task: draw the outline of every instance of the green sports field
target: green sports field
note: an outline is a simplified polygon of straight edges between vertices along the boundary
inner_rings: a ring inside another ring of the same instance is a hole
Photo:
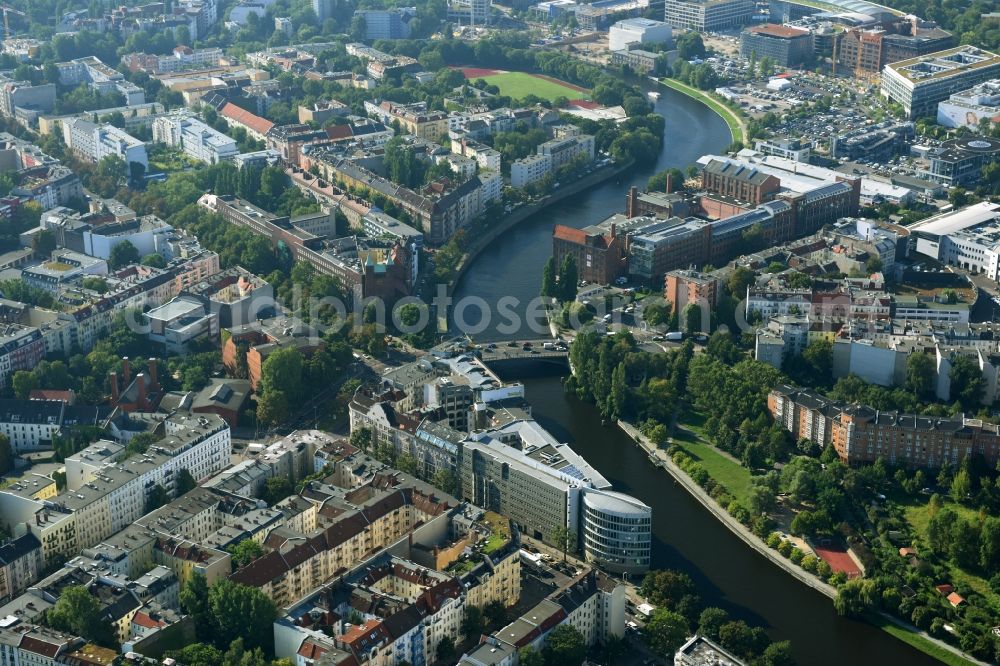
[[[522,72],[507,72],[483,77],[489,84],[496,85],[500,90],[501,94],[517,99],[522,99],[530,94],[553,101],[559,97],[565,97],[570,100],[583,98],[587,96],[585,92]]]

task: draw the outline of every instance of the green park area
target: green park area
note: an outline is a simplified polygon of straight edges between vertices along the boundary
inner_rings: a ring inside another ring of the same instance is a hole
[[[708,442],[702,431],[704,416],[692,410],[687,410],[682,416],[673,437],[673,444],[682,449],[702,466],[712,479],[724,486],[735,499],[745,502],[749,491],[751,474],[749,470]]]
[[[571,100],[585,98],[587,93],[570,86],[522,72],[506,72],[483,77],[486,82],[499,88],[502,95],[509,96],[515,99],[522,99],[530,95],[554,101],[561,96]]]

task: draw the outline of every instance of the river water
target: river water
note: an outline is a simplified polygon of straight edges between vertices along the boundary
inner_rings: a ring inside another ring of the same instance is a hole
[[[529,218],[498,239],[474,260],[455,290],[456,303],[464,297],[479,296],[492,306],[503,296],[513,297],[523,304],[538,296],[543,266],[552,253],[552,230],[556,223],[579,228],[598,223],[615,213],[624,212],[627,192],[631,184],[643,189],[649,176],[665,168],[676,167],[684,170],[704,154],[721,152],[730,144],[731,136],[724,121],[704,106],[677,92],[661,87],[662,96],[655,103],[656,111],[666,118],[664,146],[655,166],[632,169],[588,191],[569,198]],[[473,336],[478,340],[495,340],[507,338],[538,338],[538,334],[523,332],[505,335],[497,331],[500,316],[493,316],[485,330]],[[481,322],[478,309],[465,310],[465,322],[474,326]]]
[[[683,570],[693,578],[705,603],[725,608],[734,616],[766,628],[773,640],[791,639],[795,658],[798,664],[905,664],[909,666],[930,666],[939,662],[866,623],[836,616],[830,599],[796,581],[756,552],[723,526],[665,472],[653,466],[643,452],[618,427],[604,427],[594,407],[564,393],[560,376],[520,373],[535,418],[559,439],[568,443],[613,484],[614,488],[639,498],[653,508],[653,567]]]
[[[616,428],[604,428],[595,409],[564,394],[558,376],[524,377],[535,416],[561,440],[569,443],[620,490],[634,495],[653,507],[653,566],[681,569],[692,575],[706,604],[724,607],[736,616],[767,628],[774,640],[790,639],[799,664],[831,664],[904,663],[910,666],[929,666],[938,662],[867,624],[837,617],[829,600],[783,573],[740,541],[663,472],[653,467],[642,452]],[[494,305],[502,296],[513,296],[524,304],[538,295],[542,267],[552,253],[551,230],[556,223],[582,228],[623,210],[629,185],[643,186],[650,174],[667,167],[685,168],[703,154],[723,151],[731,140],[727,127],[719,117],[691,99],[664,87],[655,109],[666,118],[665,144],[655,167],[634,170],[578,196],[562,202],[515,227],[476,258],[456,290],[455,297],[477,296]],[[485,340],[519,336],[497,332],[496,320],[475,338]]]

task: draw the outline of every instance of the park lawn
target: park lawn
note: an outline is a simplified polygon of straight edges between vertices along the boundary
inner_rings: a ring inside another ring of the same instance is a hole
[[[547,80],[539,78],[525,72],[507,72],[484,77],[487,83],[498,86],[502,95],[509,96],[515,99],[524,99],[528,94],[553,101],[560,97],[564,97],[571,100],[585,98],[588,93]]]
[[[726,456],[704,439],[701,429],[705,418],[704,415],[691,411],[686,411],[678,424],[687,430],[678,429],[673,438],[673,443],[698,461],[715,481],[724,485],[731,495],[742,502],[748,497],[751,475],[750,470]]]
[[[924,637],[895,624],[879,614],[872,613],[865,616],[868,621],[894,637],[910,645],[924,653],[950,666],[972,666],[974,663],[941,647]]]

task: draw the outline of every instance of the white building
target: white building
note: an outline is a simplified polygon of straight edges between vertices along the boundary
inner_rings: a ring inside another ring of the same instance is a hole
[[[234,158],[239,153],[236,141],[230,137],[212,128],[189,112],[181,111],[161,116],[154,121],[152,128],[154,141],[180,148],[191,158],[210,164],[214,164]]]
[[[535,154],[516,161],[511,164],[511,186],[519,189],[543,178],[552,171],[552,159],[550,155]]]
[[[939,102],[937,112],[937,123],[944,126],[953,128],[966,127],[973,129],[978,129],[980,121],[986,119],[997,123],[1000,118],[1000,78],[984,82],[970,89],[953,94],[945,101]]]
[[[107,65],[96,57],[92,56],[56,64],[59,74],[59,84],[67,86],[76,86],[84,83],[97,92],[104,94],[112,92],[118,92],[124,97],[126,106],[141,105],[145,103],[145,94],[144,89],[126,80],[122,73]]]
[[[618,51],[628,49],[631,44],[664,44],[669,51],[672,41],[672,27],[665,22],[642,18],[633,18],[620,21],[611,26],[609,33],[609,51]]]
[[[909,119],[936,114],[938,104],[953,94],[966,90],[972,86],[1000,76],[1000,55],[966,45],[885,65],[881,78],[881,96],[901,106]]]
[[[109,124],[100,125],[76,118],[63,123],[64,140],[68,147],[81,158],[94,163],[100,162],[104,157],[111,155],[118,157],[128,164],[140,163],[144,168],[148,168],[148,159],[144,142]]]
[[[998,280],[998,262],[1000,258],[1000,204],[982,202],[960,210],[936,216],[920,222],[910,228],[911,234],[916,240],[916,252],[947,264],[958,266],[973,272],[984,273],[992,280]]]

